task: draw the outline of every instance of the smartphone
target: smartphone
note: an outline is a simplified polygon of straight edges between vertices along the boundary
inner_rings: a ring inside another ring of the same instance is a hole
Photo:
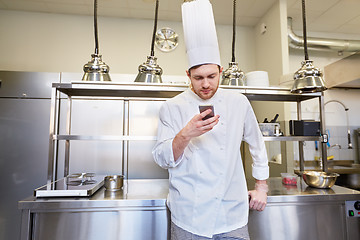
[[[207,109],[211,109],[212,111],[211,113],[205,116],[202,120],[206,120],[207,119],[215,116],[214,109],[213,105],[200,105],[199,107],[200,113],[201,113],[207,110]]]

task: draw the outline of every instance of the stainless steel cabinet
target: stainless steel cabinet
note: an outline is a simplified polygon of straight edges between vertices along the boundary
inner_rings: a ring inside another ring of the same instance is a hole
[[[160,208],[150,208],[148,207],[129,210],[118,210],[114,209],[107,211],[82,211],[66,212],[40,213],[36,214],[34,221],[37,223],[33,229],[34,233],[33,239],[42,240],[66,240],[86,239],[90,240],[109,239],[119,239],[138,240],[142,239],[167,240],[167,225],[166,218],[167,213],[165,207]]]
[[[168,192],[168,179],[137,179],[128,181],[127,188],[117,193],[108,193],[103,187],[89,198],[66,198],[38,199],[30,197],[21,201],[18,206],[22,209],[22,239],[51,240],[75,240],[79,239],[96,240],[100,239],[153,240],[169,240],[169,213],[166,208],[166,199]],[[360,199],[360,192],[334,185],[332,189],[318,189],[308,187],[302,180],[295,186],[289,187],[282,184],[280,177],[269,179],[268,206],[261,212],[251,210],[249,217],[249,231],[252,240],[302,240],[306,239],[317,240],[358,240],[360,236],[359,228],[360,218],[349,216],[348,206],[354,206],[354,203]]]
[[[133,179],[127,181],[124,189],[116,192],[109,192],[102,188],[89,198],[57,198],[45,199],[30,197],[20,202],[19,205],[22,210],[21,240],[76,240],[80,239],[95,240],[103,239],[118,240],[140,240],[144,239],[155,240],[168,240],[169,213],[166,206],[166,197],[168,193],[168,181],[165,179]]]
[[[0,191],[1,195],[0,200],[0,240],[19,239],[19,233],[20,213],[16,202],[32,194],[34,189],[39,186],[44,184],[47,178],[48,153],[49,119],[51,89],[52,83],[60,82],[60,73],[44,73],[0,71]]]

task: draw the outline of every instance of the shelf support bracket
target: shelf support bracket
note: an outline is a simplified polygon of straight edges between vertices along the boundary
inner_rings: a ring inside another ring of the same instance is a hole
[[[328,141],[328,135],[327,134],[323,134],[321,137],[322,144],[323,143],[327,143]]]

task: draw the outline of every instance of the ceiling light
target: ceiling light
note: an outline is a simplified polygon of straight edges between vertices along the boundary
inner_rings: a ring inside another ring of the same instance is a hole
[[[85,81],[111,81],[111,79],[109,75],[109,66],[105,64],[102,60],[102,55],[99,54],[98,34],[97,23],[97,0],[94,0],[94,24],[95,46],[95,53],[91,55],[91,60],[83,66],[84,74],[82,80]]]
[[[312,63],[313,61],[309,59],[307,49],[306,25],[305,4],[305,0],[302,0],[302,7],[303,29],[303,35],[304,49],[305,61],[302,61],[302,67],[294,73],[294,82],[293,86],[291,90],[292,93],[302,93],[319,92],[323,91],[327,89],[325,86],[324,81],[322,77],[323,76],[321,71],[319,68],[315,68]]]
[[[152,39],[151,48],[151,52],[150,56],[147,56],[147,60],[137,68],[139,72],[135,80],[135,82],[157,83],[162,83],[161,74],[162,76],[162,71],[161,67],[157,64],[157,59],[154,55],[155,36],[156,34],[158,16],[158,12],[159,0],[156,0],[155,13],[154,26]]]
[[[235,60],[235,43],[236,23],[236,0],[233,0],[233,29],[232,50],[232,60],[229,64],[229,68],[224,71],[222,75],[222,78],[221,85],[230,85],[241,86],[245,86],[245,76],[244,72],[239,69],[238,64]]]
[[[229,64],[229,68],[227,69],[223,72],[221,85],[230,85],[241,86],[245,86],[245,76],[244,72],[239,69],[238,64],[237,62],[230,62]]]

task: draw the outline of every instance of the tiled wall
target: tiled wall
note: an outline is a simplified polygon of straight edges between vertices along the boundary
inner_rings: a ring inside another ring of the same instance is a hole
[[[268,157],[269,162],[280,164],[282,163],[281,148],[281,142],[279,141],[268,141],[270,142],[265,142],[266,147],[267,151]]]
[[[334,147],[328,148],[327,156],[334,156],[334,160],[348,160],[359,161],[357,154],[358,154],[359,148],[358,143],[355,138],[358,136],[354,133],[358,128],[359,130],[359,126],[351,126],[350,129],[352,138],[351,139],[352,144],[353,148],[348,150],[347,127],[345,126],[328,126],[327,129],[329,136],[329,144]],[[304,149],[304,157],[305,161],[313,161],[316,156],[321,156],[320,145],[318,152],[315,148],[315,142],[305,142]],[[298,143],[294,141],[294,160],[297,161],[299,160]],[[339,146],[335,146],[335,144],[339,144],[341,147],[340,149]]]

